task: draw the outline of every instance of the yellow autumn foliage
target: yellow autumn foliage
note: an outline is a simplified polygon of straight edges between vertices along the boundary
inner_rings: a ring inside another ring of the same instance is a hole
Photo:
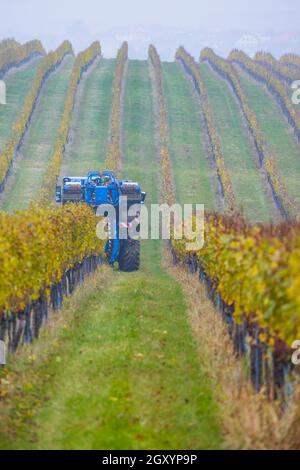
[[[118,177],[121,163],[121,113],[122,89],[125,69],[128,57],[128,46],[127,42],[124,42],[118,51],[116,61],[116,66],[112,94],[112,104],[110,122],[110,132],[107,153],[105,167],[109,170],[114,172]]]
[[[300,227],[299,223],[290,224],[286,223],[277,227],[247,224],[240,216],[226,216],[214,213],[205,215],[205,242],[203,248],[195,254],[203,270],[212,281],[216,289],[228,305],[234,305],[234,316],[237,322],[242,321],[245,317],[257,322],[261,329],[266,329],[271,336],[270,341],[277,337],[285,341],[290,346],[295,339],[300,338],[300,273],[299,269],[300,259]],[[186,240],[172,240],[173,248],[178,258],[185,260],[191,253],[186,251]]]
[[[169,148],[169,138],[168,119],[166,101],[165,102],[161,63],[160,58],[154,46],[150,45],[148,53],[150,62],[153,68],[154,82],[156,93],[158,110],[157,111],[158,116],[159,144],[160,167],[162,184],[161,185],[162,196],[163,202],[173,206],[175,199],[172,176],[170,151]]]
[[[67,205],[57,209],[42,208],[35,205],[25,210],[11,214],[0,212],[0,316],[5,313],[22,311],[28,305],[30,301],[38,299],[41,293],[47,289],[54,283],[60,281],[64,272],[83,260],[86,256],[100,255],[103,250],[103,242],[98,239],[96,235],[97,217],[88,206],[82,204],[78,205]]]
[[[33,40],[26,43],[22,45],[12,40],[8,40],[7,43],[3,42],[2,46],[0,50],[0,73],[1,70],[14,65],[17,65],[22,62],[28,58],[33,54],[39,54],[44,55],[45,51],[42,44],[39,40]]]

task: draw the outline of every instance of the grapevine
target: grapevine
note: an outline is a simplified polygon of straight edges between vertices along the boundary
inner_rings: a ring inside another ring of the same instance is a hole
[[[269,150],[256,116],[253,110],[250,106],[240,82],[238,75],[230,62],[227,61],[216,55],[212,50],[207,48],[201,52],[201,60],[207,61],[223,76],[227,79],[239,101],[243,113],[246,119],[250,132],[254,139],[257,150],[260,157],[260,163],[266,172],[269,183],[278,205],[285,217],[295,217],[299,212],[299,208],[294,200],[289,196],[275,163],[274,159]]]
[[[55,183],[59,175],[63,155],[69,132],[77,87],[82,74],[87,67],[101,54],[101,48],[99,42],[94,42],[91,46],[77,56],[72,70],[63,113],[58,131],[53,155],[48,166],[40,194],[38,198],[40,205],[47,205],[53,198],[55,187]]]
[[[257,63],[263,66],[271,73],[280,80],[282,80],[289,85],[294,81],[299,79],[299,72],[294,68],[292,68],[281,62],[275,59],[272,54],[263,52],[259,52],[255,55],[254,59]]]
[[[113,84],[112,101],[112,106],[110,122],[110,133],[106,161],[106,169],[113,171],[118,175],[121,163],[121,123],[120,119],[121,113],[121,106],[123,83],[125,69],[128,58],[128,46],[127,42],[124,42],[119,50],[117,54],[115,75]]]
[[[204,246],[200,251],[193,253],[187,253],[185,247],[186,240],[173,240],[173,249],[179,259],[185,260],[187,256],[195,255],[206,275],[211,279],[215,289],[221,296],[226,304],[233,307],[235,320],[240,324],[245,317],[258,323],[261,330],[268,332],[269,344],[273,345],[277,337],[289,345],[300,335],[300,299],[299,295],[300,223],[283,223],[277,226],[250,225],[239,215],[229,216],[213,213],[205,213],[205,242]]]
[[[192,57],[181,46],[176,53],[176,59],[183,63],[185,67],[189,70],[192,75],[194,82],[199,93],[200,93],[202,106],[208,132],[214,156],[217,169],[218,177],[221,183],[223,190],[226,210],[230,212],[236,209],[236,205],[235,196],[233,191],[231,179],[225,165],[224,157],[222,153],[220,140],[214,123],[213,114],[208,99],[207,90],[198,65]]]
[[[41,42],[38,40],[29,41],[23,45],[21,45],[15,41],[8,41],[3,41],[0,51],[0,74],[2,74],[10,68],[14,66],[18,65],[29,58],[34,55],[44,55],[45,51],[43,47]]]
[[[238,64],[255,78],[265,84],[270,92],[274,95],[289,123],[293,128],[296,136],[300,141],[300,116],[293,104],[290,98],[289,92],[284,84],[264,67],[253,60],[241,51],[235,50],[230,53],[228,59],[232,62]]]
[[[55,69],[67,54],[71,54],[73,53],[71,44],[66,40],[56,51],[52,52],[45,56],[40,65],[33,81],[31,88],[28,93],[18,119],[15,123],[12,130],[12,136],[7,143],[5,149],[0,154],[0,185],[2,190],[9,171],[16,151],[20,145],[27,128],[35,106],[36,101],[45,80],[51,71]]]
[[[175,200],[172,177],[170,153],[168,138],[168,123],[166,102],[165,102],[163,86],[163,81],[160,58],[154,46],[150,44],[149,51],[149,61],[153,68],[154,80],[154,85],[157,96],[158,113],[159,145],[160,165],[162,173],[162,183],[161,185],[163,193],[163,202],[170,205],[174,204]]]
[[[34,205],[24,211],[18,211],[13,214],[0,213],[0,317],[7,313],[17,313],[24,310],[30,302],[38,299],[45,290],[49,294],[50,286],[60,281],[64,273],[85,258],[92,255],[99,255],[103,250],[103,243],[96,237],[96,229],[97,217],[87,205],[69,205],[57,209],[43,208]]]

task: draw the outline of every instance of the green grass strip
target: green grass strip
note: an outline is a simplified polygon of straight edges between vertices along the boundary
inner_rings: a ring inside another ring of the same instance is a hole
[[[139,181],[147,193],[147,203],[153,202],[157,202],[158,174],[158,168],[156,162],[156,152],[154,138],[154,125],[151,82],[150,83],[148,61],[129,60],[125,91],[124,105],[123,128],[123,141],[124,157],[122,163],[122,177]]]
[[[153,245],[149,244],[144,248],[144,262],[142,271],[134,274],[112,273],[105,279],[100,278],[96,288],[77,304],[71,305],[58,337],[47,338],[46,330],[31,352],[14,360],[13,371],[25,381],[17,386],[16,396],[10,404],[12,409],[8,416],[3,413],[0,434],[0,448],[29,449],[213,449],[221,447],[217,405],[213,402],[210,386],[200,367],[197,348],[189,325],[184,297],[180,285],[163,272],[153,272],[147,261],[149,257],[157,267],[161,256],[152,250]]]
[[[0,151],[4,149],[6,143],[12,135],[12,127],[19,115],[21,109],[32,83],[32,81],[35,75],[41,59],[36,59],[31,61],[19,69],[7,74],[4,79],[6,86],[6,105],[0,106],[0,120],[1,124],[0,131]]]

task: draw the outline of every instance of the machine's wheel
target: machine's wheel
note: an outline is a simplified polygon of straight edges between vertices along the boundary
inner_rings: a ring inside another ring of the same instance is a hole
[[[128,238],[128,239],[122,241],[121,249],[119,257],[119,270],[126,272],[133,272],[138,270],[140,265],[140,240],[137,240]]]

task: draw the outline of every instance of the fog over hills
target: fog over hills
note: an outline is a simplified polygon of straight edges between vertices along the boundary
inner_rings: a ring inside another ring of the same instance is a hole
[[[138,27],[125,30],[121,33],[117,30],[109,30],[99,35],[103,45],[104,53],[108,55],[114,54],[118,43],[124,40],[128,40],[130,48],[130,55],[134,58],[142,58],[146,57],[148,44],[153,42],[157,47],[163,60],[172,60],[176,49],[180,45],[185,46],[189,52],[198,57],[200,50],[206,47],[211,47],[219,54],[226,57],[232,49],[236,48],[244,50],[248,54],[253,55],[259,50],[269,51],[276,56],[289,52],[300,54],[300,32],[275,32],[269,31],[261,33],[255,33],[245,30],[234,30],[226,32],[195,30],[187,30],[179,28],[173,28],[163,29],[157,26],[153,26],[150,28],[144,28]]]
[[[251,55],[260,50],[270,51],[276,56],[289,52],[300,53],[299,0],[233,0],[212,0],[208,2],[203,0],[108,0],[48,0],[11,0],[7,2],[1,1],[0,12],[0,38],[13,37],[22,42],[35,38],[40,38],[47,50],[56,48],[64,39],[70,39],[76,52],[88,47],[95,38],[102,43],[104,56],[115,57],[116,51],[124,39],[129,42],[130,58],[146,58],[149,43],[154,43],[164,60],[172,60],[177,46],[182,45],[198,58],[200,50],[207,46],[214,48],[217,53],[225,56],[234,48],[240,48]]]
[[[46,49],[53,49],[63,40],[67,38],[73,43],[74,48],[77,52],[85,48],[96,38],[101,41],[104,57],[114,57],[119,46],[126,39],[129,43],[130,58],[142,59],[147,57],[147,50],[150,43],[155,44],[163,60],[173,60],[176,48],[181,45],[185,46],[187,50],[197,58],[201,49],[205,47],[211,47],[220,55],[227,56],[230,51],[235,48],[241,49],[251,55],[260,50],[268,51],[277,57],[284,53],[291,52],[300,54],[300,32],[294,31],[284,31],[280,32],[268,31],[259,33],[246,30],[214,31],[206,31],[202,29],[166,28],[154,25],[147,27],[134,27],[109,29],[101,31],[92,31],[84,22],[77,21],[65,30],[57,30],[51,35],[42,33],[38,36],[43,42]],[[33,38],[27,34],[19,32],[15,38],[23,42]]]

